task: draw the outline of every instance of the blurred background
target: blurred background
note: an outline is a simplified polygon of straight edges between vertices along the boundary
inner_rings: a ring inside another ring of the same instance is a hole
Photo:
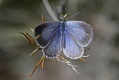
[[[79,73],[78,75],[70,66],[68,66],[64,63],[59,62],[55,59],[45,59],[45,63],[44,68],[41,72],[39,66],[33,76],[29,79],[28,76],[32,71],[34,67],[42,55],[42,51],[39,51],[34,55],[30,57],[28,56],[35,48],[27,44],[27,40],[18,32],[27,32],[31,35],[34,36],[33,32],[29,29],[31,28],[35,29],[34,28],[40,24],[41,24],[41,14],[43,14],[45,18],[45,21],[51,21],[53,20],[47,11],[41,0],[0,0],[0,80],[53,80],[119,80],[119,0],[49,0],[49,2],[54,11],[58,18],[66,13],[68,13],[68,17],[69,17],[79,11],[81,12],[70,20],[79,20],[84,21],[90,24],[91,24],[94,29],[94,36],[92,41],[90,45],[86,48],[85,47],[85,51],[84,55],[90,55],[90,57],[86,58],[87,61],[76,60],[72,60],[68,59],[69,60],[75,65],[79,65],[76,69],[80,72]]]

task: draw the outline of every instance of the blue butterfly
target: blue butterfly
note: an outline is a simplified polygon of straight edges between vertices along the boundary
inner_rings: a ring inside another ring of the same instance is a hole
[[[82,57],[84,53],[84,47],[88,46],[92,39],[93,35],[93,28],[88,24],[82,21],[67,21],[63,20],[61,21],[57,21],[45,22],[37,27],[35,29],[35,35],[36,37],[39,36],[36,40],[37,44],[42,48],[43,55],[47,57],[48,58],[55,58],[61,54],[63,52],[65,56],[71,59],[78,59]]]

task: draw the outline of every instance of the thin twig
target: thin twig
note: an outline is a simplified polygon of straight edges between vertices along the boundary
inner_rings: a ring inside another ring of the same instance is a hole
[[[48,1],[49,0],[42,0],[42,1],[48,12],[51,17],[54,21],[58,21],[58,19],[54,13]]]

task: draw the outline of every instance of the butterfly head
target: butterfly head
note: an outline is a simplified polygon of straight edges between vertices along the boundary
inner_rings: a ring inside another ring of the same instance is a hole
[[[65,22],[66,20],[66,18],[68,14],[67,12],[63,17],[63,18],[60,19],[61,22]]]

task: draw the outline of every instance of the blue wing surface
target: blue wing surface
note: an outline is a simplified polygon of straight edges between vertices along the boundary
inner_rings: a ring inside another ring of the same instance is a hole
[[[65,47],[63,48],[63,52],[65,56],[71,59],[76,59],[81,58],[84,52],[84,51],[83,47],[81,47],[70,33],[66,28],[65,33]]]
[[[88,24],[82,21],[67,21],[66,24],[66,28],[69,32],[75,39],[78,43],[79,45],[80,43],[80,46],[84,47],[88,46],[92,39],[93,35],[93,31],[92,27]]]
[[[48,58],[53,58],[59,55],[62,49],[61,42],[61,31],[59,26],[57,30],[56,31],[56,32],[50,41],[48,45],[44,48],[43,49],[43,54]]]
[[[60,22],[58,21],[52,21],[54,22],[50,22],[44,23],[35,28],[35,36],[36,36],[40,35],[41,36],[36,39],[36,40],[40,46],[41,48],[42,46],[42,48],[47,46],[49,42],[52,38],[57,32],[58,27]]]

